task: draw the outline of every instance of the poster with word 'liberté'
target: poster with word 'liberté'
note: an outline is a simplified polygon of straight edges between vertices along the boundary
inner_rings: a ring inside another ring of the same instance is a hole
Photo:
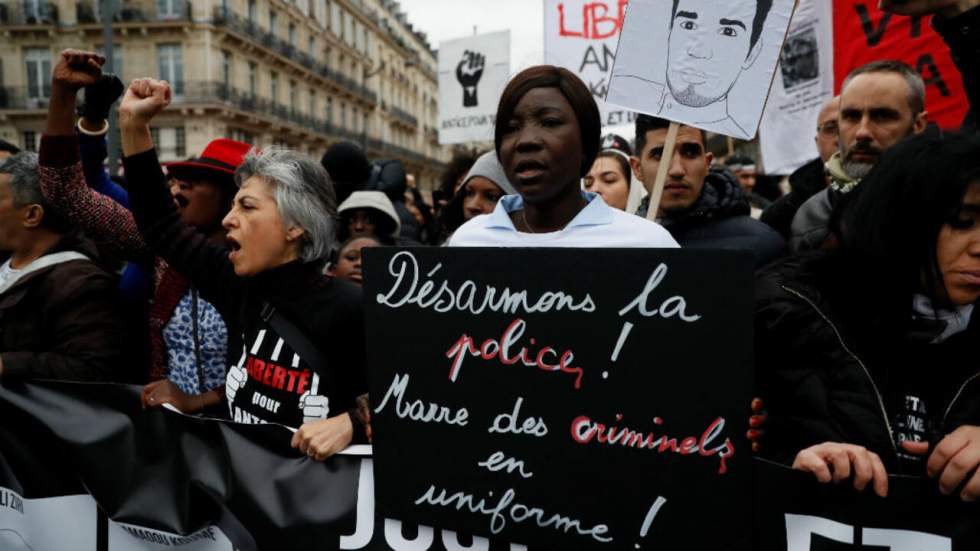
[[[438,66],[439,108],[439,144],[449,144],[492,141],[497,107],[500,96],[510,77],[510,31],[503,31],[440,42]]]
[[[634,122],[636,113],[606,103],[605,99],[609,84],[628,0],[544,0],[544,63],[563,67],[575,73],[588,87],[600,109],[602,127],[620,127]]]
[[[539,549],[612,550],[681,549],[697,534],[698,549],[748,549],[751,515],[751,451],[745,433],[752,386],[752,260],[749,254],[727,251],[556,249],[380,249],[365,251],[366,327],[378,511],[385,517]]]
[[[631,0],[627,10],[607,98],[609,103],[705,130],[742,139],[752,139],[756,135],[795,5],[795,0]]]

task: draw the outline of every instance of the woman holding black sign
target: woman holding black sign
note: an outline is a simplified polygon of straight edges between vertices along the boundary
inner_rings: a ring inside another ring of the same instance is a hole
[[[448,242],[450,246],[646,247],[678,247],[676,241],[659,224],[610,208],[598,195],[581,192],[581,180],[589,171],[599,150],[601,121],[598,108],[589,90],[579,78],[566,69],[548,65],[528,68],[514,77],[503,92],[497,111],[494,141],[497,154],[507,177],[519,194],[502,197],[492,213],[476,217],[460,227]]]
[[[769,413],[764,451],[772,458],[814,474],[821,483],[851,478],[859,491],[870,483],[878,495],[887,495],[887,473],[935,476],[943,493],[958,493],[965,502],[980,498],[980,332],[980,315],[974,308],[980,296],[980,138],[948,135],[914,136],[885,153],[842,212],[839,234],[840,250],[785,260],[760,276],[757,287],[756,348],[761,388]]]

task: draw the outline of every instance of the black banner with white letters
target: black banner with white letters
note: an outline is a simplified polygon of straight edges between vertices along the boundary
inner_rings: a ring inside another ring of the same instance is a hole
[[[856,492],[849,481],[833,484],[818,484],[812,474],[793,471],[784,466],[757,460],[755,495],[755,548],[759,551],[975,551],[980,549],[980,505],[962,502],[957,495],[945,496],[938,491],[938,481],[922,477],[889,476],[888,496],[882,499],[870,490]]]
[[[369,366],[372,396],[378,507],[383,515],[544,548],[585,549],[675,549],[697,533],[702,549],[747,549],[750,530],[751,455],[744,434],[752,386],[752,262],[750,256],[728,251],[556,249],[370,249],[365,258]]]
[[[281,426],[240,424],[185,416],[158,409],[142,410],[139,386],[50,382],[24,385],[5,382],[0,389],[0,484],[22,501],[89,493],[105,515],[119,522],[186,537],[215,525],[237,549],[337,549],[339,535],[353,531],[360,458],[339,456],[322,464],[303,457],[288,445],[292,434]],[[78,535],[66,549],[96,549]]]

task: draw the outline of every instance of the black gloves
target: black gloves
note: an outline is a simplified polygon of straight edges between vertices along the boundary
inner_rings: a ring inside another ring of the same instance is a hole
[[[91,121],[99,121],[107,119],[109,111],[114,102],[122,95],[124,88],[122,81],[115,74],[105,73],[96,83],[84,88],[84,102],[79,110],[80,116]]]

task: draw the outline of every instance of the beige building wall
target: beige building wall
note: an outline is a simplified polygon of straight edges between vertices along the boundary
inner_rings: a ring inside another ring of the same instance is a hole
[[[317,158],[333,143],[344,139],[362,144],[371,159],[398,158],[426,189],[434,186],[450,152],[438,145],[436,134],[436,57],[423,35],[410,28],[395,1],[384,0],[122,0],[122,11],[113,19],[116,71],[125,82],[143,76],[171,79],[175,94],[171,107],[156,120],[164,161],[198,154],[213,137],[231,137],[262,146],[277,144],[301,150]],[[0,49],[3,53],[0,71],[0,138],[24,147],[34,149],[43,127],[47,78],[40,78],[58,52],[66,48],[101,49],[103,25],[96,0],[0,1]]]

